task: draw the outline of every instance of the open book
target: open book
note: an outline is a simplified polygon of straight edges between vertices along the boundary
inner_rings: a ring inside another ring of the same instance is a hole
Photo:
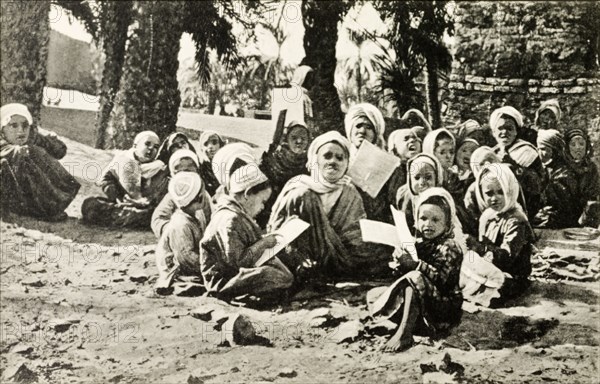
[[[274,257],[283,249],[305,231],[311,225],[306,222],[296,217],[292,217],[287,221],[277,230],[271,233],[277,237],[277,244],[275,247],[265,250],[261,256],[255,264],[255,267],[260,267]]]
[[[375,199],[383,187],[400,163],[400,159],[365,140],[359,148],[352,161],[349,168],[348,173],[355,185]]]
[[[360,224],[363,241],[384,244],[406,250],[416,262],[418,259],[415,246],[415,241],[408,227],[406,219],[405,213],[396,209],[390,205],[395,225],[385,223],[366,219],[360,220]]]

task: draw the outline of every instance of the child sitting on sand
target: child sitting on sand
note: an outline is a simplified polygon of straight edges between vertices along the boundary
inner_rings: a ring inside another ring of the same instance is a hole
[[[132,148],[116,155],[105,170],[99,183],[106,197],[88,197],[82,204],[82,215],[85,222],[98,225],[122,227],[146,228],[150,226],[153,210],[166,193],[168,185],[168,173],[163,162],[155,159],[160,141],[158,136],[152,131],[145,131],[136,135]]]
[[[33,119],[26,105],[13,103],[5,105],[0,108],[0,155],[1,205],[0,214],[6,214],[12,212],[51,221],[65,220],[67,216],[64,211],[78,193],[80,185],[70,173],[57,160],[64,157],[67,151],[66,145],[57,138],[55,134],[41,135],[33,124]]]
[[[166,225],[170,221],[173,214],[177,209],[177,206],[169,191],[157,206],[152,215],[151,224],[152,231],[159,240]],[[199,173],[199,161],[195,152],[187,149],[180,149],[171,156],[169,162],[169,168],[172,178],[177,174],[181,172],[190,172]],[[211,198],[204,187],[197,200],[200,202],[204,216],[202,220],[206,226],[211,216]]]
[[[197,172],[178,172],[171,180],[168,188],[170,197],[177,208],[162,231],[156,250],[156,262],[159,274],[155,287],[160,290],[168,289],[177,275],[192,276],[200,276],[199,244],[207,224],[207,219],[203,210],[203,206],[206,199],[203,183]]]
[[[384,291],[380,287],[370,291],[367,296],[370,311],[375,320],[390,320],[398,324],[396,332],[384,346],[383,350],[392,352],[406,349],[413,345],[413,333],[424,328],[431,336],[436,336],[459,323],[462,313],[462,295],[459,285],[460,270],[463,257],[462,248],[454,237],[457,222],[453,199],[447,191],[442,188],[431,188],[420,194],[416,206],[416,250],[419,260],[414,260],[407,251],[398,248],[394,254],[394,268],[402,277]]]
[[[253,163],[237,169],[231,176],[227,193],[221,196],[212,218],[200,243],[200,264],[205,287],[210,294],[226,299],[231,299],[241,295],[268,296],[279,294],[292,285],[294,277],[276,256],[261,266],[255,266],[264,251],[275,246],[277,241],[274,235],[261,236],[261,231],[254,219],[263,208],[272,191],[267,178]]]
[[[484,209],[479,221],[479,237],[469,236],[467,240],[468,247],[506,274],[504,285],[499,290],[501,300],[507,299],[523,292],[528,285],[528,278],[531,272],[531,257],[535,236],[526,215],[517,201],[519,190],[519,184],[509,165],[500,163],[486,165],[478,176],[476,193],[478,202]]]

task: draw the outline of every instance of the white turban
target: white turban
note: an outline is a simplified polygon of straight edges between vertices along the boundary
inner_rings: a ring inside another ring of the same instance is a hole
[[[221,185],[227,186],[228,184],[231,173],[231,169],[236,159],[238,159],[247,164],[254,164],[258,163],[252,148],[247,144],[239,142],[240,143],[235,143],[227,144],[218,150],[215,154],[212,160],[212,165],[213,171],[218,180]]]
[[[10,121],[13,116],[17,115],[22,116],[28,121],[29,125],[33,125],[33,119],[31,114],[26,106],[22,104],[18,103],[12,103],[4,105],[0,109],[0,117],[1,127],[6,126]]]
[[[379,109],[373,105],[368,103],[362,103],[351,106],[345,116],[345,128],[346,136],[349,138],[356,119],[361,117],[365,117],[373,124],[375,131],[376,143],[380,148],[384,148],[384,143],[383,134],[385,130],[385,121],[383,116]]]
[[[173,174],[174,168],[177,164],[177,162],[184,158],[188,158],[192,160],[199,169],[199,162],[197,154],[192,151],[188,149],[180,149],[176,151],[171,156],[169,160],[169,170]]]
[[[158,136],[155,132],[148,130],[147,131],[143,131],[137,134],[134,139],[133,144],[136,145],[141,142],[142,142],[148,138],[152,138],[156,139],[156,141],[160,143],[160,140]]]
[[[231,176],[229,183],[229,189],[230,193],[237,193],[244,192],[251,188],[261,184],[268,181],[268,178],[260,170],[256,164],[248,164],[237,169]]]
[[[523,126],[523,117],[519,111],[513,107],[509,106],[504,106],[493,111],[490,117],[489,124],[492,130],[497,129],[499,121],[499,119],[505,115],[509,116],[515,120],[517,124],[517,130]]]
[[[194,172],[180,172],[173,176],[169,184],[168,189],[170,195],[176,205],[180,208],[188,206],[199,194],[203,186],[202,181],[198,173]]]
[[[350,145],[349,141],[338,132],[336,131],[329,131],[315,138],[310,145],[307,152],[307,169],[310,170],[316,169],[315,165],[317,161],[317,153],[320,148],[324,145],[328,143],[335,143],[341,146],[345,151],[347,156],[349,156],[349,151]]]

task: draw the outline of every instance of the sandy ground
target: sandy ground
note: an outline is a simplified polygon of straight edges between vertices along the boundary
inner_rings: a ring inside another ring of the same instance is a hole
[[[15,381],[120,383],[315,382],[456,382],[479,383],[514,382],[566,382],[589,383],[599,382],[600,308],[598,280],[582,283],[552,280],[535,280],[527,295],[513,302],[509,308],[490,310],[466,305],[461,325],[446,339],[434,341],[418,337],[417,345],[405,352],[394,354],[380,353],[379,348],[387,338],[385,329],[362,329],[362,321],[367,315],[365,296],[367,290],[387,283],[383,281],[339,282],[308,287],[284,303],[268,310],[249,309],[202,297],[159,296],[151,289],[156,278],[154,256],[155,239],[150,232],[121,231],[83,225],[77,219],[82,198],[100,192],[93,184],[97,173],[112,157],[111,153],[93,149],[66,139],[70,151],[63,162],[82,183],[80,194],[68,209],[69,219],[62,223],[46,223],[18,216],[1,223],[0,304],[0,374],[3,382]],[[599,242],[578,243],[564,240],[559,232],[546,232],[537,246],[541,250],[598,259]],[[232,330],[220,320],[236,314],[246,315],[262,339],[262,345],[239,346],[228,342]],[[449,364],[455,376],[435,371],[447,353],[457,365]],[[514,324],[523,324],[519,334]]]

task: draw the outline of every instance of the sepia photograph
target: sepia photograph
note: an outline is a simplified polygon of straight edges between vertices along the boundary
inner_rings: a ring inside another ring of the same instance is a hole
[[[0,0],[0,383],[202,384],[217,383],[406,383],[432,384],[485,383],[600,383],[600,1],[271,0]]]

